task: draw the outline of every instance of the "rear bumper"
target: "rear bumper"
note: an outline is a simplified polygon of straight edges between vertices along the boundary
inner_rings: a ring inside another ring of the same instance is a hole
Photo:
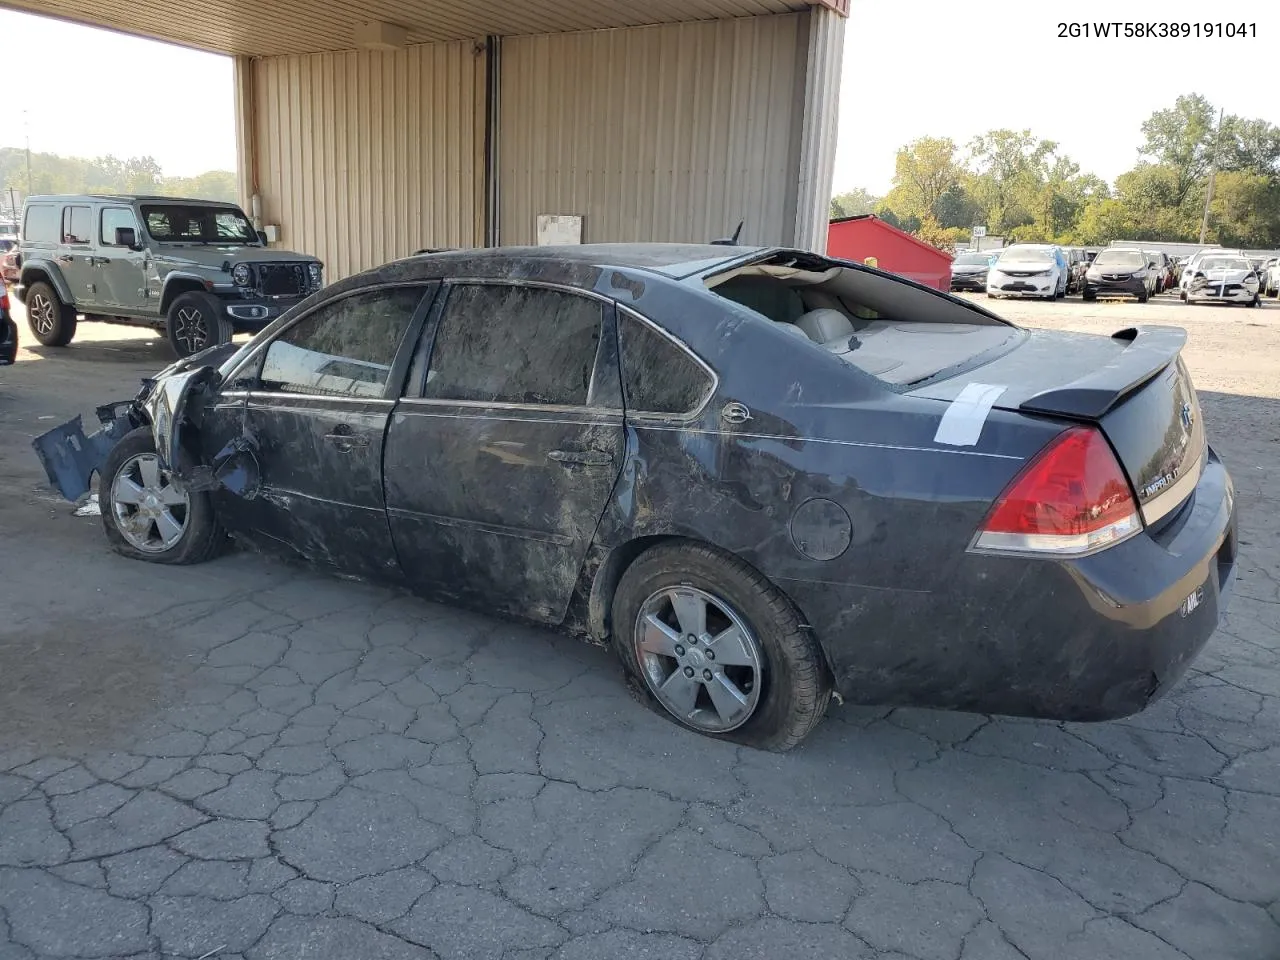
[[[849,702],[942,708],[1073,721],[1107,720],[1139,712],[1175,684],[1214,632],[1230,593],[1236,569],[1237,523],[1231,477],[1213,454],[1191,499],[1157,536],[1146,532],[1091,557],[1069,561],[1013,559],[967,554],[955,569],[952,589],[944,594],[790,582],[788,588],[825,649],[840,693]]]

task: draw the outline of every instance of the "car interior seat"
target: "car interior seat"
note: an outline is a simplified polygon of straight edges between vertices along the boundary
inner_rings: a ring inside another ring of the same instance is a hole
[[[797,318],[795,324],[810,340],[823,345],[835,352],[842,352],[848,349],[848,340],[855,332],[854,324],[843,312],[829,308],[820,308],[809,311]]]

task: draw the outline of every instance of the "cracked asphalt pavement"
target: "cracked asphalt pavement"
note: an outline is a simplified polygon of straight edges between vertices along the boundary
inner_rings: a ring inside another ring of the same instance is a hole
[[[1187,354],[1215,443],[1236,476],[1243,521],[1240,575],[1229,618],[1170,697],[1133,719],[1094,726],[918,711],[837,706],[808,742],[784,757],[733,747],[681,731],[629,696],[610,652],[537,630],[237,553],[196,568],[167,568],[127,561],[109,552],[97,519],[80,517],[46,490],[28,440],[68,416],[133,392],[137,378],[167,363],[167,348],[152,334],[87,324],[69,349],[25,349],[16,367],[0,370],[0,635],[0,959],[89,958],[608,960],[704,960],[799,957],[935,960],[1275,960],[1280,957],[1280,489],[1270,478],[1280,474],[1280,311],[1062,304],[1006,308],[1021,321],[1107,332],[1137,321],[1182,323],[1192,331]]]

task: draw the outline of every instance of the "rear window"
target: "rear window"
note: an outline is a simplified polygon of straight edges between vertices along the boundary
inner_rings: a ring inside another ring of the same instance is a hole
[[[50,204],[32,204],[26,210],[23,235],[26,241],[44,243],[56,243],[58,239],[58,211],[56,207]]]

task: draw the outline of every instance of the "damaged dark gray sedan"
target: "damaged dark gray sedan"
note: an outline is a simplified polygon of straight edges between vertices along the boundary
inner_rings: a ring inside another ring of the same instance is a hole
[[[1237,534],[1232,482],[1207,440],[1177,329],[1144,326],[1103,337],[1021,329],[971,304],[860,265],[791,250],[646,244],[473,251],[412,257],[343,281],[313,296],[237,350],[229,345],[183,360],[147,382],[135,400],[100,408],[103,430],[87,439],[75,421],[35,441],[52,479],[71,498],[83,493],[97,470],[105,531],[121,554],[154,562],[191,563],[211,557],[231,538],[282,551],[344,574],[402,584],[429,599],[551,624],[612,644],[626,668],[674,720],[703,733],[776,750],[797,744],[822,717],[829,699],[1095,721],[1138,712],[1177,680],[1215,629],[1235,571]]]

